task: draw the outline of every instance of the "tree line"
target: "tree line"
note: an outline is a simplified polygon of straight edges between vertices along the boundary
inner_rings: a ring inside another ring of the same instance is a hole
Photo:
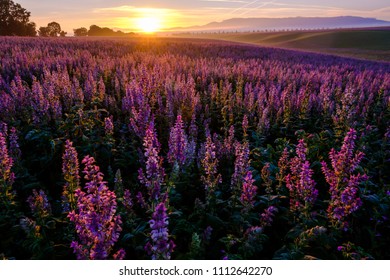
[[[120,31],[115,31],[109,28],[105,27],[100,27],[96,25],[91,25],[89,29],[82,27],[75,29],[73,29],[74,35],[74,36],[78,37],[87,36],[125,36],[134,34],[133,32],[127,33]]]
[[[59,37],[57,36],[65,37],[68,33],[62,30],[60,24],[54,21],[49,23],[45,26],[37,28],[35,23],[30,21],[30,17],[31,13],[24,8],[19,4],[11,0],[0,0],[0,36],[37,36],[46,37]],[[120,31],[115,31],[106,27],[100,27],[96,25],[91,25],[89,29],[83,27],[74,29],[74,36],[80,37],[81,36],[127,36],[135,33],[127,33]]]

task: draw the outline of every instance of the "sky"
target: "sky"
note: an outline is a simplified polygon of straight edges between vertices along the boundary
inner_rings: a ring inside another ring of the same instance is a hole
[[[53,21],[60,23],[62,29],[73,35],[73,28],[85,27],[88,29],[90,25],[95,24],[102,27],[108,27],[116,30],[141,32],[142,26],[149,19],[154,18],[153,23],[159,29],[167,29],[177,27],[187,27],[197,25],[203,25],[215,21],[219,22],[231,18],[262,17],[273,18],[300,16],[304,17],[313,16],[325,17],[330,16],[358,16],[375,18],[390,21],[390,0],[331,0],[327,1],[311,0],[284,0],[266,1],[244,0],[161,0],[157,1],[137,0],[112,0],[108,1],[96,0],[13,0],[31,12],[30,20],[36,23],[38,28],[44,26]]]

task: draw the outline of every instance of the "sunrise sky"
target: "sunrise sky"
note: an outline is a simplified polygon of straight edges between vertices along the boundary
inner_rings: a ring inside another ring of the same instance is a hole
[[[213,21],[220,21],[231,18],[244,17],[284,17],[307,16],[341,16],[345,15],[369,17],[390,21],[390,7],[389,0],[332,0],[328,1],[308,0],[257,1],[249,0],[161,0],[157,1],[137,0],[133,1],[125,0],[112,0],[108,1],[98,0],[14,0],[14,2],[18,3],[31,12],[31,20],[35,22],[38,28],[52,21],[56,21],[61,24],[62,29],[72,34],[74,28],[83,27],[89,28],[92,24],[124,31],[141,31],[142,25],[149,21],[158,30],[180,27],[186,27],[196,25],[203,25]]]

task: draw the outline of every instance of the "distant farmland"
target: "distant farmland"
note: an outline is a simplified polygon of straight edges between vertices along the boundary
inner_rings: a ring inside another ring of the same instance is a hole
[[[246,43],[290,49],[294,49],[317,52],[332,54],[365,59],[374,60],[390,61],[390,27],[385,28],[347,29],[340,30],[308,31],[293,31],[271,32],[256,32],[234,33],[223,33],[183,34],[179,36],[187,36],[212,39],[216,39],[237,42]]]

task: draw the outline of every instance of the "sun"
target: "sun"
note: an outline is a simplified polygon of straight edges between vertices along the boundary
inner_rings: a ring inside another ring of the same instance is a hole
[[[160,21],[158,18],[148,17],[142,17],[137,20],[138,29],[144,33],[153,33],[159,31],[161,27],[160,26]]]

